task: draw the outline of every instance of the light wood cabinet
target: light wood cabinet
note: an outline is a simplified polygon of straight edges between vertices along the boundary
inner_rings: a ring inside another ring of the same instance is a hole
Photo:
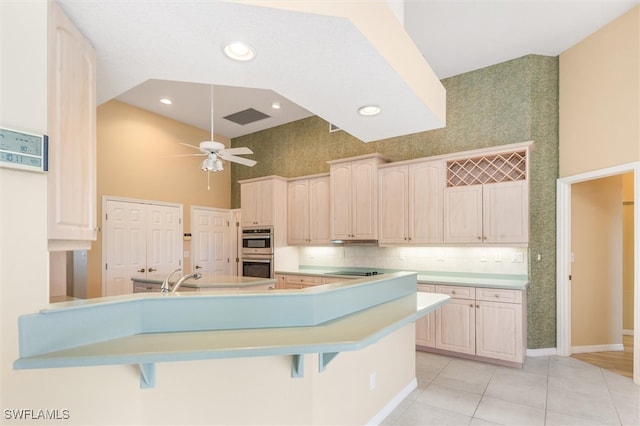
[[[444,203],[444,243],[500,244],[527,244],[529,236],[529,197],[527,148],[503,152],[492,152],[472,158],[465,157],[446,161],[446,183]]]
[[[416,345],[424,347],[435,347],[436,325],[436,311],[433,311],[416,321]],[[426,284],[418,284],[416,289],[420,292],[424,292],[435,293],[435,286]]]
[[[442,161],[424,161],[405,165],[379,168],[379,244],[426,244],[443,242],[443,190],[444,186],[443,165]]]
[[[377,166],[387,161],[379,154],[371,154],[342,160],[330,161],[330,178],[331,240],[377,240],[377,201],[377,188],[378,184],[377,175]]]
[[[529,207],[528,185],[527,181],[507,182],[446,188],[444,201],[445,219],[445,243],[528,243]]]
[[[428,316],[416,322],[416,344],[419,349],[452,354],[460,354],[515,365],[523,365],[526,336],[526,314],[524,292],[519,290],[418,284],[418,291],[436,292],[451,295],[450,301]]]
[[[475,289],[466,287],[454,288],[446,286],[438,286],[436,290],[439,293],[449,294],[452,299],[436,311],[436,348],[466,354],[475,354],[475,324],[476,324],[474,300],[475,296]]]
[[[348,280],[348,278],[329,277],[322,275],[318,275],[276,274],[276,289],[299,289],[313,286],[333,283]]]
[[[291,180],[288,184],[288,200],[287,204],[288,212],[288,228],[287,237],[289,245],[321,245],[330,243],[330,226],[329,222],[330,212],[330,196],[329,192],[330,182],[328,175]]]
[[[282,247],[287,245],[287,179],[277,176],[267,176],[269,177],[258,178],[239,181],[241,185],[241,223],[242,227],[273,227],[273,243],[275,248]]]
[[[48,195],[48,237],[50,250],[88,249],[97,236],[96,175],[96,55],[94,49],[55,2],[50,2],[48,38],[48,126],[49,148]]]

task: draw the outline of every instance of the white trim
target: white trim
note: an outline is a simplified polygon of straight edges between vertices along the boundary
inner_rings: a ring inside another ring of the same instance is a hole
[[[413,390],[417,388],[417,379],[415,378],[408,384],[394,397],[371,419],[365,424],[369,425],[378,425],[382,423],[400,404]]]
[[[578,353],[606,352],[613,351],[623,351],[624,349],[623,344],[611,344],[607,345],[602,345],[580,346],[571,346],[571,350],[573,354]]]
[[[634,201],[640,198],[640,161],[620,165],[558,179],[557,184],[557,276],[556,285],[557,341],[558,355],[567,356],[571,355],[571,284],[568,278],[571,273],[571,184],[632,172],[634,173]],[[640,329],[640,256],[634,256],[634,329]],[[640,210],[634,207],[634,247],[635,253],[640,253]],[[640,384],[640,351],[635,350],[633,356],[634,369],[633,373],[634,383]],[[634,336],[634,347],[640,347],[640,333]]]
[[[623,336],[634,336],[634,330],[630,330],[624,329],[623,332]]]
[[[540,349],[527,349],[526,352],[526,356],[530,357],[534,357],[553,356],[557,355],[557,349],[555,348],[544,348]]]

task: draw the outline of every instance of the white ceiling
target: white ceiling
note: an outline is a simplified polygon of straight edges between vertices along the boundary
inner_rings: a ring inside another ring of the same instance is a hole
[[[101,1],[59,0],[68,15],[96,47],[98,58],[98,102],[103,103],[114,98],[209,131],[211,118],[210,85],[214,84],[215,133],[233,138],[300,119],[315,114],[335,124],[364,141],[376,140],[438,127],[438,119],[348,19],[293,12],[212,0],[188,1]],[[640,0],[406,0],[404,4],[404,25],[406,31],[437,76],[441,79],[530,54],[557,55],[635,6]],[[220,43],[237,38],[249,40],[257,52],[257,58],[249,63],[234,63],[221,54]],[[221,117],[252,107],[272,117],[242,126]],[[369,102],[384,104],[383,114],[369,121],[352,113],[361,105]],[[158,103],[161,97],[169,97],[175,102],[169,106]],[[271,109],[273,100],[281,103],[281,110]]]

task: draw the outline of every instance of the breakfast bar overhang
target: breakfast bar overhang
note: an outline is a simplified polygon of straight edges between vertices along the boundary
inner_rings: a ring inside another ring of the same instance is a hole
[[[138,294],[60,303],[35,313],[19,317],[20,358],[14,362],[14,369],[29,369],[133,364],[140,366],[141,388],[154,388],[156,380],[155,363],[164,362],[283,355],[291,356],[291,377],[304,376],[304,354],[318,353],[318,369],[321,373],[340,352],[361,350],[429,313],[450,299],[447,295],[416,292],[417,277],[416,273],[400,272],[330,284],[299,290],[267,290],[252,292],[216,294],[208,293]]]

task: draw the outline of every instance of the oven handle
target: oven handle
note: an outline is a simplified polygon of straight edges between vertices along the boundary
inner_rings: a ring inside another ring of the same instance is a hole
[[[252,234],[250,235],[243,235],[242,239],[263,239],[267,238],[269,239],[271,238],[271,234],[257,235]]]
[[[272,261],[271,259],[257,258],[248,258],[246,257],[242,259],[243,262],[248,261],[248,262],[261,263],[271,263]]]

